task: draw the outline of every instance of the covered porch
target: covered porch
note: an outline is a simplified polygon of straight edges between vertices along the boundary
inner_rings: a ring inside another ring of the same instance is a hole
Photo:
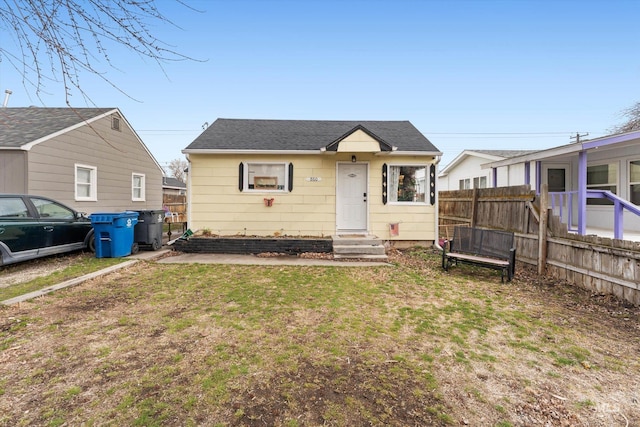
[[[499,168],[519,164],[524,165],[523,183],[532,186],[539,195],[542,185],[547,185],[549,193],[549,206],[567,225],[570,231],[582,235],[594,234],[599,236],[628,240],[640,240],[640,130],[570,144],[517,157],[485,164],[482,168],[491,168],[495,186],[500,186],[497,172]]]

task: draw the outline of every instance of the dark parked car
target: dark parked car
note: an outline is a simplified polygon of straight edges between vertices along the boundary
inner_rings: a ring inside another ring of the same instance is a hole
[[[0,266],[60,253],[83,249],[95,250],[92,225],[90,220],[85,215],[49,198],[29,195],[0,194]]]

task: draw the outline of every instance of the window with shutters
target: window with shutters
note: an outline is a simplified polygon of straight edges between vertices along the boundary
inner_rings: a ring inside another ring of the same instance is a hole
[[[393,203],[418,203],[423,204],[427,202],[426,196],[428,185],[428,180],[427,167],[423,165],[389,165],[388,180],[388,202]]]
[[[269,163],[247,162],[244,168],[243,187],[243,191],[270,192],[286,192],[288,187],[287,163]]]

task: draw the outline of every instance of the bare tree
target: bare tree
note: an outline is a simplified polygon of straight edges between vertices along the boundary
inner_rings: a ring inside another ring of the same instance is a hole
[[[109,54],[118,47],[124,47],[157,63],[164,73],[163,63],[191,59],[155,37],[149,28],[158,24],[177,26],[160,12],[156,5],[156,0],[0,0],[0,32],[5,33],[0,49],[0,61],[7,61],[22,75],[25,88],[31,87],[38,98],[44,93],[47,81],[63,85],[67,105],[73,92],[77,90],[87,102],[91,99],[81,85],[81,74],[88,73],[98,76],[117,90],[125,94],[101,69],[104,65],[115,68]],[[190,8],[183,0],[173,0],[182,6]],[[15,51],[9,47],[10,38],[14,41]]]
[[[187,169],[188,165],[187,161],[183,159],[173,159],[168,164],[167,168],[170,172],[170,176],[174,177],[184,183],[185,182],[186,174],[185,170]]]
[[[636,130],[640,130],[640,102],[637,102],[632,106],[623,110],[620,117],[626,118],[626,121],[618,125],[611,129],[615,133],[621,133],[628,132]]]

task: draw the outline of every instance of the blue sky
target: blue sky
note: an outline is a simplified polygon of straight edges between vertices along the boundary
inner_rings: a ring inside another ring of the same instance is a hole
[[[608,134],[611,127],[620,122],[620,111],[640,100],[640,1],[538,1],[296,0],[186,0],[198,13],[169,0],[158,0],[159,7],[178,27],[154,26],[155,35],[185,55],[201,60],[169,63],[160,68],[155,64],[121,48],[109,50],[116,69],[100,64],[102,71],[129,96],[124,95],[91,75],[82,76],[83,87],[97,107],[119,107],[161,164],[183,157],[180,151],[202,132],[202,126],[219,118],[372,120],[409,120],[444,153],[442,168],[464,149],[541,149],[571,142],[568,136],[588,132],[590,138]],[[5,62],[0,63],[0,90],[12,89],[9,106],[65,106],[63,87],[49,82],[41,101],[23,85],[21,76]],[[76,94],[71,100],[74,107],[95,106]],[[4,48],[9,37],[1,34]]]

